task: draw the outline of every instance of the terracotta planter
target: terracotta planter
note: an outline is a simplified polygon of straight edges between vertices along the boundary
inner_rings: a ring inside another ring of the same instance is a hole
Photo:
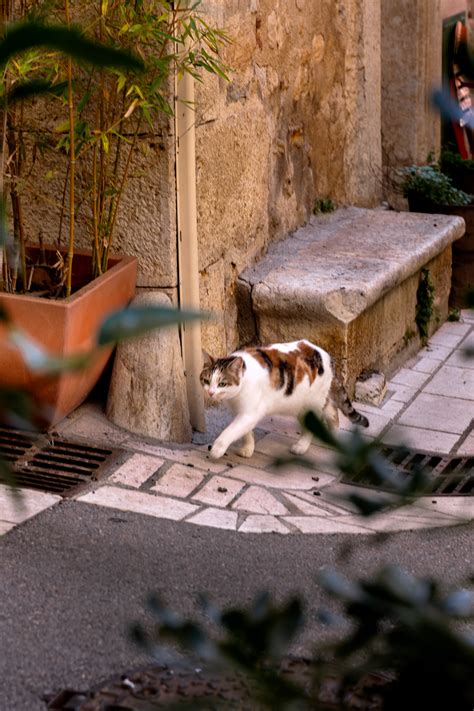
[[[409,196],[408,200],[410,211],[434,214],[460,215],[466,222],[466,233],[452,244],[452,283],[449,301],[451,307],[463,308],[467,305],[465,300],[468,290],[474,290],[474,205],[460,206],[454,206],[438,205],[416,196]]]
[[[110,313],[127,305],[135,293],[137,258],[114,255],[109,261],[109,269],[105,274],[78,289],[68,299],[48,299],[27,295],[19,295],[0,293],[0,303],[17,326],[53,354],[63,356],[90,350],[95,344],[97,331],[104,318]],[[0,386],[27,389],[41,408],[41,423],[46,426],[54,425],[83,402],[103,371],[113,349],[101,350],[88,368],[75,373],[65,373],[53,378],[33,376],[27,369],[19,351],[6,340],[4,330],[0,330]],[[91,257],[88,253],[77,251],[74,258],[73,284],[79,285],[85,283],[90,272]],[[45,248],[46,255],[56,262],[56,249]],[[40,250],[36,247],[30,247],[27,252],[33,257]]]

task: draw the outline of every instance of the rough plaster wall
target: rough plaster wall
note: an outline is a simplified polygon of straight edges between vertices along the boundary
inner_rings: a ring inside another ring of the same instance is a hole
[[[382,0],[382,142],[385,166],[389,169],[402,165],[426,162],[429,153],[439,151],[440,139],[440,124],[438,114],[431,108],[430,95],[432,88],[441,84],[441,55],[442,49],[441,36],[442,24],[440,0]]]
[[[174,122],[165,117],[153,132],[145,130],[133,151],[130,174],[125,188],[117,221],[113,251],[139,256],[138,286],[172,288],[177,286],[175,179],[174,161]],[[30,141],[24,168],[26,179],[22,185],[22,200],[27,238],[35,242],[40,232],[45,242],[56,243],[59,233],[62,197],[68,161],[66,154],[51,150],[59,138],[53,128],[65,119],[64,110],[51,101],[36,101],[28,125],[32,136],[42,132],[46,148],[41,155],[36,151],[37,161],[31,162],[32,146]],[[77,248],[91,248],[91,208],[88,196],[91,184],[91,151],[79,156],[76,165],[76,213],[75,228]],[[61,232],[61,245],[67,245],[69,228],[68,209],[68,191],[66,191],[65,207]],[[124,147],[124,159],[128,150]]]
[[[202,305],[217,312],[218,322],[203,327],[203,345],[212,353],[224,353],[237,345],[234,292],[236,275],[265,249],[270,240],[282,238],[307,220],[317,196],[330,196],[338,202],[372,206],[379,201],[381,164],[380,119],[380,17],[373,0],[242,0],[208,0],[203,7],[216,24],[226,27],[234,42],[226,51],[226,59],[232,70],[230,83],[211,77],[196,89],[198,223]]]
[[[471,0],[441,0],[441,15],[443,19],[464,11],[466,11],[468,5]]]

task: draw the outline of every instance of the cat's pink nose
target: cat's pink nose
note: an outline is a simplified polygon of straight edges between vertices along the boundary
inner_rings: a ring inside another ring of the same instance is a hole
[[[215,389],[211,388],[209,388],[208,393],[211,398],[215,395],[216,391]]]

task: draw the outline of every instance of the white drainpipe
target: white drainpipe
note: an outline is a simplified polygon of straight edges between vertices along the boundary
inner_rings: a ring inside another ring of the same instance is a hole
[[[175,105],[176,164],[179,291],[179,303],[181,308],[197,310],[200,308],[196,194],[195,141],[194,79],[186,72],[179,82],[176,78]],[[198,431],[205,432],[204,400],[199,378],[202,365],[201,334],[200,322],[181,325],[183,357],[186,377],[187,393],[191,424]]]

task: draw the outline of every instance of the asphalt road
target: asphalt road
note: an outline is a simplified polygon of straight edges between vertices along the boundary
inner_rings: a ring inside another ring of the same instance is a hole
[[[148,620],[144,601],[151,590],[159,593],[178,613],[197,614],[196,593],[206,591],[217,604],[248,603],[260,590],[269,589],[281,600],[295,592],[301,593],[306,601],[309,623],[294,652],[305,652],[322,632],[313,615],[324,599],[314,579],[322,566],[332,565],[354,577],[367,575],[385,563],[395,563],[418,575],[434,576],[448,584],[460,582],[474,571],[473,525],[395,534],[381,542],[373,536],[244,534],[178,523],[71,502],[64,502],[19,526],[0,540],[0,711],[44,711],[43,694],[63,688],[86,689],[111,676],[126,672],[149,661],[130,643],[127,632],[131,621]],[[351,558],[341,560],[339,555],[352,543]]]

